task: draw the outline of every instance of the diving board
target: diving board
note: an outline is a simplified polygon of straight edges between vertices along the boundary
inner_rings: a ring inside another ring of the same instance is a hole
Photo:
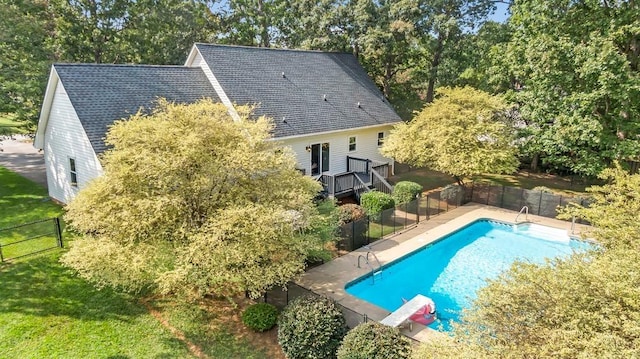
[[[380,323],[386,325],[393,327],[397,327],[405,322],[415,313],[419,310],[426,305],[433,305],[433,300],[427,297],[420,294],[418,294],[395,311],[383,319]]]

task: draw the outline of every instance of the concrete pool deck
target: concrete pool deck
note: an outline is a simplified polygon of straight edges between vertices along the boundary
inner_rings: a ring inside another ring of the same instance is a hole
[[[448,234],[478,219],[492,219],[510,223],[514,223],[518,212],[472,203],[433,217],[427,221],[421,222],[414,227],[394,236],[374,242],[366,248],[364,247],[308,271],[299,278],[296,283],[314,292],[331,298],[343,306],[360,314],[365,314],[372,320],[379,321],[386,317],[390,312],[375,305],[359,299],[345,292],[345,284],[370,273],[371,269],[365,266],[358,268],[358,256],[365,255],[369,251],[375,255],[383,266]],[[572,223],[554,219],[532,215],[528,215],[528,222],[566,230],[570,235]],[[403,330],[404,334],[418,341],[424,341],[440,333],[414,322],[411,332],[407,329]],[[585,225],[575,224],[573,235],[577,236],[591,227]],[[519,218],[518,223],[522,223],[526,217],[523,213]]]

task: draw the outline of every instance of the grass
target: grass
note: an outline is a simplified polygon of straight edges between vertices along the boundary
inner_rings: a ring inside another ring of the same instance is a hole
[[[0,352],[2,356],[13,358],[84,358],[88,357],[135,358],[191,358],[189,351],[183,343],[177,340],[150,314],[130,297],[108,289],[98,290],[60,265],[57,252],[0,267],[2,282],[0,286],[0,333]]]
[[[0,113],[0,135],[22,134],[27,132],[15,118],[14,114]]]
[[[35,183],[5,168],[0,166],[0,208],[0,229],[11,227],[26,223],[60,216],[63,212],[62,207],[54,203],[49,199],[46,189]],[[57,244],[53,220],[9,230],[0,230],[0,246],[2,246],[2,254],[4,258],[14,258],[49,248],[55,248]],[[23,241],[36,236],[41,236],[36,239]]]
[[[99,290],[61,265],[58,260],[63,251],[45,253],[9,263],[0,263],[0,357],[15,358],[194,358],[186,342],[175,336],[164,324],[176,328],[184,334],[187,340],[201,347],[203,352],[212,358],[265,358],[274,356],[265,354],[236,332],[232,331],[225,313],[221,316],[215,309],[207,311],[196,305],[180,304],[169,301],[159,301],[150,303],[167,322],[161,323],[137,297],[116,292],[107,288]],[[61,214],[63,208],[47,200],[47,194],[44,188],[0,166],[0,228]],[[0,241],[15,241],[18,233],[0,231]],[[25,243],[36,244],[31,241]]]
[[[42,255],[18,262],[0,265],[0,299],[0,357],[15,358],[193,358],[185,342],[178,339],[152,315],[136,297],[116,292],[107,288],[99,290],[59,264],[60,252]],[[186,339],[200,347],[205,354],[212,358],[270,358],[247,340],[231,330],[227,313],[218,313],[215,305],[209,312],[197,305],[165,300],[152,303],[169,325],[183,332]]]
[[[483,175],[473,179],[477,183],[518,187],[526,189],[532,189],[539,186],[547,187],[556,193],[571,196],[585,192],[585,188],[599,182],[592,180],[580,179],[572,177],[564,177],[542,173],[532,173],[525,171],[520,171],[511,175]],[[438,172],[425,169],[416,169],[409,172],[400,174],[392,177],[391,180],[394,184],[400,181],[410,181],[418,183],[422,185],[425,191],[439,188],[456,182],[451,176]]]

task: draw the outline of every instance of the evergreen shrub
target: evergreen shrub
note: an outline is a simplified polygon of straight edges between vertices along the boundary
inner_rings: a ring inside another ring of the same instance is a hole
[[[316,359],[335,358],[337,349],[348,330],[343,314],[334,302],[327,298],[319,296],[303,296],[292,301],[282,312],[278,322],[278,341],[283,351],[288,359],[318,358]]]

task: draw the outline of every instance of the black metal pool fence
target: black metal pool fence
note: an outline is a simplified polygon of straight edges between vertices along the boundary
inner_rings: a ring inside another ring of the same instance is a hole
[[[427,221],[432,217],[471,202],[517,211],[526,206],[529,214],[552,218],[556,217],[558,207],[562,207],[572,202],[582,205],[588,205],[587,198],[563,196],[556,194],[505,186],[480,185],[474,184],[466,187],[456,185],[448,186],[441,190],[431,192],[408,203],[398,205],[375,216],[368,216],[362,219],[344,224],[340,228],[340,235],[341,239],[337,244],[338,250],[350,252],[384,237],[399,232],[416,225],[422,221]]]

